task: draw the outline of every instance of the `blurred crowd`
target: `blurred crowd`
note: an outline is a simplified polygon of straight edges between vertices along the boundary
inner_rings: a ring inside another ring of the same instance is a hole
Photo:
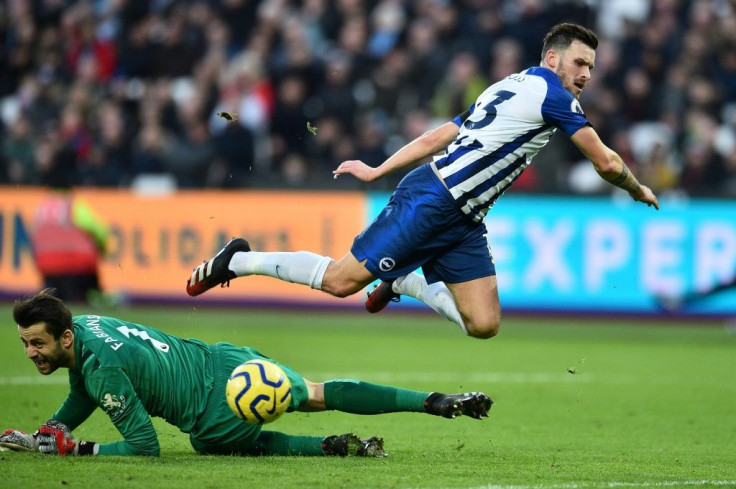
[[[360,159],[374,166],[413,138],[463,112],[491,82],[540,63],[542,37],[552,25],[566,20],[592,27],[601,37],[593,77],[583,93],[582,108],[605,142],[623,157],[640,179],[658,192],[701,197],[736,197],[736,2],[725,0],[5,0],[0,5],[0,184],[13,185],[203,188],[368,188],[353,179],[332,180],[331,170],[345,159]],[[557,134],[515,185],[515,191],[553,193],[611,192],[566,138]],[[372,189],[391,190],[402,174],[371,184]]]

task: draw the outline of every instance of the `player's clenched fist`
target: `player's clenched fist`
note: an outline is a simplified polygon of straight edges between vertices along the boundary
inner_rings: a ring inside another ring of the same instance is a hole
[[[96,443],[76,440],[69,429],[65,424],[55,420],[49,420],[39,428],[35,435],[38,443],[39,451],[46,454],[63,455],[93,455],[96,451]]]

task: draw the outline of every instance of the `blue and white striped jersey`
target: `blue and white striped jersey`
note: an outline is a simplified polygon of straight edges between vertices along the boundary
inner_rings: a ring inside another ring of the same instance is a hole
[[[500,195],[517,179],[533,158],[547,143],[558,127],[569,137],[582,127],[589,124],[577,100],[568,90],[564,89],[558,76],[548,68],[532,67],[520,73],[511,75],[487,88],[470,108],[470,115],[463,122],[458,115],[453,121],[461,127],[458,136],[448,147],[444,155],[434,158],[434,164],[461,210],[477,222],[481,221]]]

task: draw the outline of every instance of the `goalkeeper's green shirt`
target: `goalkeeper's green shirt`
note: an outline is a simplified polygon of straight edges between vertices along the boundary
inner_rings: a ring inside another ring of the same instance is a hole
[[[200,415],[204,412],[214,381],[213,368],[208,345],[196,339],[183,339],[165,334],[159,330],[114,318],[91,315],[73,317],[75,338],[74,351],[76,362],[75,368],[69,370],[70,393],[53,418],[67,424],[72,431],[91,415],[97,406],[105,411],[126,441],[100,445],[99,454],[136,454],[159,455],[158,438],[151,421],[151,416],[160,417],[187,433],[191,431]]]

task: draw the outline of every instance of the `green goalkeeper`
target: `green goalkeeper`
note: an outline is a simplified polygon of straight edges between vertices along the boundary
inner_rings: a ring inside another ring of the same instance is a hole
[[[192,447],[201,454],[336,456],[384,456],[383,441],[379,436],[362,439],[354,434],[323,436],[297,436],[262,430],[261,426],[246,423],[235,416],[226,402],[225,385],[232,370],[245,361],[265,357],[253,349],[224,343],[208,344],[196,339],[183,339],[152,328],[114,318],[91,315],[72,316],[65,304],[47,289],[34,296],[15,302],[13,313],[26,354],[41,374],[48,375],[60,368],[69,368],[70,393],[55,414],[32,435],[19,430],[8,430],[0,436],[0,447],[18,450],[37,450],[48,454],[71,455],[160,455],[160,445],[150,417],[160,417],[189,435]],[[292,399],[288,411],[315,411],[334,410],[363,415],[397,412],[420,412],[451,418],[464,415],[479,419],[487,417],[492,401],[483,393],[446,394],[422,392],[352,380],[333,380],[322,383],[310,382],[287,366],[279,364],[292,382]],[[99,407],[104,410],[124,439],[110,444],[76,440],[71,433]]]

